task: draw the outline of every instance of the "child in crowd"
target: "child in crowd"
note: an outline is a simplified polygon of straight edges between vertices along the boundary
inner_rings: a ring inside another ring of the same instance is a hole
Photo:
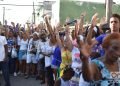
[[[71,67],[67,66],[63,69],[63,75],[61,76],[62,77],[57,80],[56,81],[54,86],[70,86],[70,80],[74,75],[74,71]]]

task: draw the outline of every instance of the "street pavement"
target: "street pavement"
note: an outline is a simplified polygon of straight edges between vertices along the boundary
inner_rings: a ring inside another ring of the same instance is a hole
[[[11,86],[44,86],[46,85],[42,85],[40,84],[40,80],[36,80],[35,78],[30,78],[26,79],[22,76],[15,76],[17,77],[13,76],[10,76]],[[1,74],[0,76],[0,81],[1,85],[0,86],[4,86],[4,80]]]

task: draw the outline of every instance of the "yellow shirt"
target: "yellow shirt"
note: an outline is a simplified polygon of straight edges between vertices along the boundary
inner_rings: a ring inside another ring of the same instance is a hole
[[[68,65],[71,65],[72,61],[72,59],[71,52],[68,50],[63,50],[61,53],[62,61],[60,65],[60,69],[62,69],[60,72],[60,76],[64,75],[63,74],[63,72],[64,68]]]

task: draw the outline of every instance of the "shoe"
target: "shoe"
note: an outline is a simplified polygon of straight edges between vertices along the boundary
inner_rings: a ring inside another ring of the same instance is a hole
[[[2,75],[2,71],[0,71],[0,75]]]
[[[28,79],[29,77],[29,75],[27,75],[26,74],[25,79]]]
[[[14,76],[17,76],[17,74],[18,73],[14,72]]]
[[[20,71],[16,74],[21,75],[21,72]]]

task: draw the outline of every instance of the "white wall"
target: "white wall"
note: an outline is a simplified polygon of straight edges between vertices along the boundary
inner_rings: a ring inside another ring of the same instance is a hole
[[[51,21],[52,25],[54,25],[59,22],[59,15],[60,11],[59,13],[60,9],[60,0],[52,0],[56,2],[54,4],[53,2],[52,9],[52,20]]]

